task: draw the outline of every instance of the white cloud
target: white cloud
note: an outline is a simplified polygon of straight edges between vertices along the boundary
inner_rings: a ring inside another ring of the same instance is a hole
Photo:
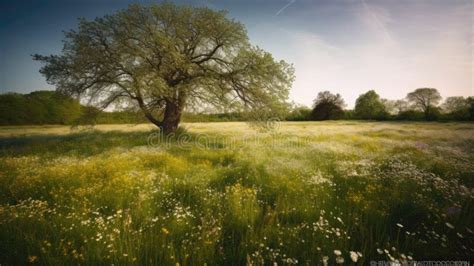
[[[466,6],[447,6],[433,8],[429,2],[420,2],[393,7],[363,0],[358,0],[350,7],[345,6],[347,12],[334,12],[341,15],[338,32],[317,31],[326,27],[324,19],[316,22],[308,21],[307,26],[315,25],[320,27],[297,27],[288,20],[277,20],[271,23],[267,22],[253,26],[250,30],[250,39],[263,48],[273,53],[277,59],[284,59],[294,64],[296,72],[296,79],[290,94],[292,100],[307,105],[311,105],[318,92],[324,90],[341,93],[349,107],[354,107],[355,99],[362,93],[374,88],[383,98],[394,99],[404,98],[408,92],[420,87],[433,87],[438,89],[443,97],[473,95],[473,47],[472,18]],[[312,10],[306,9],[302,11],[307,15]],[[342,34],[344,38],[333,37]]]

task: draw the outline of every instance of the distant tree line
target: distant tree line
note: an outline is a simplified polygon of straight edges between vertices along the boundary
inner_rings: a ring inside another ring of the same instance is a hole
[[[54,124],[67,125],[90,124],[130,124],[147,123],[148,121],[140,110],[103,111],[97,108],[90,106],[81,105],[78,100],[55,91],[35,91],[28,94],[10,93],[0,94],[0,125],[41,125]],[[246,119],[241,113],[226,113],[206,114],[183,112],[183,121],[188,122],[208,122],[231,121],[242,121]]]
[[[0,94],[0,125],[16,125],[39,124],[70,124],[80,117],[83,108],[78,101],[70,97],[51,91],[35,91],[28,94],[10,93]]]
[[[357,97],[354,110],[345,109],[345,103],[341,95],[325,91],[318,93],[312,108],[301,106],[290,107],[285,120],[294,121],[311,121],[352,119],[363,120],[371,120],[444,121],[474,121],[474,97],[448,97],[441,104],[441,97],[438,91],[432,88],[421,88],[408,93],[405,99],[397,100],[390,100],[382,99],[373,89]],[[28,94],[12,93],[0,94],[0,125],[33,125],[56,124],[70,125],[79,124],[133,124],[144,123],[148,121],[139,110],[128,109],[117,111],[102,111],[94,107],[82,105],[78,100],[55,91],[35,91]],[[183,121],[192,122],[246,121],[246,116],[241,113],[207,113],[183,112]]]
[[[328,91],[320,92],[314,102],[312,109],[302,106],[293,107],[292,110],[288,116],[288,120],[295,121],[311,121],[348,119],[367,120],[391,120],[428,121],[474,121],[474,97],[463,97],[459,96],[446,98],[444,102],[440,104],[442,98],[437,90],[433,88],[419,88],[407,94],[406,99],[396,100],[392,100],[382,99],[373,89],[360,95],[357,99],[353,110],[346,110],[344,101],[340,94],[334,94]]]

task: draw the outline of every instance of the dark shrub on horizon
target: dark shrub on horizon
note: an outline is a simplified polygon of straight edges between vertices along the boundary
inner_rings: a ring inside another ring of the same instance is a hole
[[[425,119],[425,115],[423,112],[414,110],[408,110],[406,111],[401,112],[394,118],[397,120],[420,121],[426,120]]]
[[[318,121],[319,120],[336,120],[344,118],[344,111],[343,109],[345,105],[344,101],[340,94],[333,94],[328,91],[322,91],[324,92],[319,92],[317,97],[314,101],[313,109],[310,115],[310,119]]]

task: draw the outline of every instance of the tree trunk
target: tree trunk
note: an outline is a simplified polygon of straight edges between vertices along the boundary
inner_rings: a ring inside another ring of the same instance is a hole
[[[177,129],[179,125],[182,111],[180,106],[178,104],[171,102],[167,102],[165,108],[164,116],[160,126],[163,133],[163,134],[167,134],[174,133]]]

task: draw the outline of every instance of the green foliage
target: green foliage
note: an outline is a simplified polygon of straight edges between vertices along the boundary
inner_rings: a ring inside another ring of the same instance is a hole
[[[437,89],[431,88],[419,88],[414,91],[407,94],[407,100],[412,103],[415,107],[424,112],[426,120],[432,120],[438,117],[439,110],[435,108],[438,104],[441,99],[441,97]]]
[[[442,104],[442,108],[444,112],[448,113],[452,113],[460,111],[469,108],[469,104],[468,99],[460,96],[458,97],[450,97],[446,98],[445,102]]]
[[[422,121],[426,118],[424,113],[420,111],[412,110],[406,110],[408,111],[403,111],[399,113],[396,117],[397,120],[418,121]]]
[[[347,120],[352,120],[357,119],[355,115],[355,114],[354,110],[344,110],[344,118],[342,119]]]
[[[467,101],[469,105],[470,120],[473,121],[474,121],[474,97],[469,97],[468,96]]]
[[[335,120],[340,119],[344,117],[344,112],[343,108],[345,105],[344,101],[339,94],[333,94],[328,91],[322,91],[324,92],[319,92],[317,97],[314,101],[313,109],[310,115],[311,120]]]
[[[81,114],[81,106],[77,100],[57,92],[49,91],[36,91],[25,95],[21,94],[15,94],[9,93],[0,95],[0,125],[52,124],[72,124]]]
[[[0,94],[0,125],[17,125],[24,124],[29,118],[27,113],[28,107],[27,109],[27,104],[24,95],[16,93],[9,93],[5,94]]]
[[[463,108],[465,109],[460,109],[449,113],[444,116],[447,120],[458,121],[466,121],[473,120],[474,117],[471,117],[471,112],[470,114],[469,108]]]
[[[304,106],[300,106],[292,109],[286,117],[286,119],[284,120],[291,121],[306,121],[310,120],[311,111],[313,111],[311,109]]]
[[[97,116],[95,122],[97,124],[133,124],[146,123],[148,122],[144,116],[142,112],[126,111],[116,111],[114,112],[100,112]]]
[[[355,117],[359,119],[370,120],[383,120],[387,118],[388,114],[383,103],[378,94],[375,91],[371,90],[366,93],[359,96],[356,101],[355,108]]]
[[[241,113],[236,112],[230,113],[220,113],[208,114],[190,113],[187,112],[183,113],[183,121],[186,122],[219,122],[240,121],[245,121],[245,116]]]
[[[388,115],[397,115],[410,109],[409,103],[407,101],[403,100],[388,100],[384,99],[386,100],[382,100],[385,106],[385,110],[390,114]]]
[[[438,107],[435,107],[433,106],[429,108],[427,112],[425,112],[425,119],[428,121],[436,121],[440,120],[442,116],[441,111],[442,110]]]
[[[341,110],[344,103],[340,97],[327,92],[322,93],[320,99],[316,102],[321,106],[312,110],[304,106],[294,106],[290,108],[284,104],[277,105],[271,110],[262,109],[263,113],[255,112],[247,113],[241,110],[236,112],[218,113],[185,110],[182,114],[182,122],[215,122],[238,121],[255,121],[259,119],[275,119],[292,121],[322,120],[329,119],[344,119],[348,120],[361,119],[423,121],[421,120],[440,121],[463,121],[474,120],[474,101],[472,97],[448,97],[440,108],[432,106],[428,109],[428,113],[421,112],[421,108],[411,107],[406,101],[400,100],[392,101],[380,99],[373,90],[359,96],[354,110]],[[59,93],[48,91],[36,91],[26,95],[15,93],[0,94],[0,125],[66,124],[81,125],[112,124],[139,124],[148,122],[142,111],[131,108],[120,108],[115,111],[104,111],[93,106],[81,106],[77,100]],[[334,111],[327,113],[334,106]],[[332,101],[336,104],[326,104]]]
[[[446,115],[447,119],[452,120],[458,120],[463,121],[469,120],[471,119],[470,108],[470,98],[458,97],[448,97],[445,101],[442,106],[442,110]]]
[[[46,78],[49,83],[56,85],[58,91],[87,98],[101,108],[117,103],[139,108],[148,120],[168,133],[177,129],[181,119],[181,115],[185,108],[208,105],[220,107],[224,106],[229,111],[245,111],[268,110],[274,113],[281,109],[288,97],[288,92],[294,79],[294,68],[284,61],[276,61],[271,54],[250,44],[244,25],[227,17],[227,12],[165,2],[148,6],[134,4],[116,13],[89,21],[81,19],[77,30],[66,32],[62,54],[48,56],[34,55],[34,59],[45,63],[40,71]]]

